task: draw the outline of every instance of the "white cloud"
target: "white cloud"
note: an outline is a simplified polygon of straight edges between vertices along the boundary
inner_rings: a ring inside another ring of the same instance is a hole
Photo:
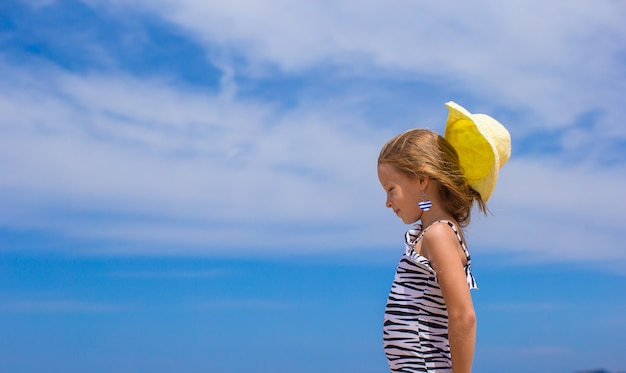
[[[253,245],[267,249],[282,250],[303,246],[316,252],[341,247],[388,245],[394,241],[390,234],[400,226],[383,206],[383,195],[375,178],[375,159],[379,146],[387,139],[385,131],[352,131],[353,127],[370,125],[352,114],[318,106],[308,106],[281,113],[269,106],[179,90],[165,82],[137,80],[126,76],[81,76],[55,71],[40,85],[6,83],[0,101],[5,113],[0,158],[5,175],[1,181],[4,192],[2,218],[3,225],[57,230],[73,237],[117,239],[164,244],[165,250],[201,253],[209,246],[214,250]],[[527,253],[531,258],[585,260],[626,260],[620,246],[622,201],[614,199],[626,186],[621,170],[591,169],[587,166],[565,169],[544,159],[513,159],[504,169],[491,205],[495,216],[476,220],[469,232],[475,250],[499,249]],[[84,214],[129,215],[125,219],[84,220]],[[154,249],[143,247],[132,252],[147,253]],[[106,251],[129,250],[123,245]],[[65,212],[57,217],[54,213],[62,208]],[[13,78],[24,72],[14,70]]]
[[[363,113],[378,100],[375,84],[369,93],[348,86],[340,95],[331,91],[326,98],[297,97],[297,105],[286,109],[272,102],[239,95],[238,77],[307,76],[308,72],[323,68],[349,84],[370,79],[386,79],[393,84],[427,81],[451,94],[462,92],[475,112],[499,113],[513,135],[514,157],[506,167],[491,204],[496,217],[476,220],[470,231],[473,247],[528,253],[544,260],[626,260],[619,247],[622,201],[618,197],[625,186],[623,165],[605,166],[593,154],[603,151],[609,140],[625,139],[623,94],[626,83],[622,60],[626,31],[621,25],[622,3],[581,1],[560,4],[482,1],[466,4],[373,1],[357,2],[284,1],[252,2],[153,1],[139,2],[92,0],[87,3],[114,11],[147,11],[178,26],[206,47],[207,56],[223,73],[218,92],[192,90],[164,77],[140,78],[119,72],[73,73],[44,64],[16,66],[0,60],[0,157],[1,223],[4,227],[49,229],[65,235],[163,244],[171,252],[189,250],[196,252],[255,246],[268,250],[332,250],[339,248],[388,246],[400,225],[385,208],[374,170],[379,147],[396,131],[397,124],[418,125],[408,118],[389,118],[395,125],[373,122]],[[570,126],[563,131],[562,148],[571,153],[586,151],[590,159],[566,167],[563,154],[515,159],[516,140],[540,130],[553,131]],[[443,101],[441,107],[424,109],[420,115],[425,118],[446,118]],[[581,116],[599,113],[590,126],[579,126]],[[417,96],[415,107],[425,107]]]
[[[471,229],[472,237],[476,240],[474,249],[483,250],[506,251],[512,250],[521,253],[526,260],[610,262],[626,263],[626,253],[622,248],[623,221],[622,212],[626,207],[626,201],[619,197],[626,188],[625,171],[623,166],[612,169],[595,169],[587,167],[565,168],[557,163],[544,159],[514,160],[504,166],[498,186],[490,203],[494,216],[477,219]]]
[[[208,245],[239,242],[234,246],[250,245],[257,237],[259,245],[292,246],[312,233],[295,232],[291,238],[276,231],[280,226],[287,230],[292,226],[331,227],[335,224],[350,226],[364,220],[364,204],[356,203],[367,196],[367,186],[374,187],[375,156],[380,140],[362,135],[367,130],[351,131],[352,126],[359,126],[357,117],[323,108],[305,108],[283,113],[268,106],[201,93],[184,92],[162,81],[141,81],[124,75],[80,76],[57,70],[46,71],[42,82],[30,81],[28,71],[5,65],[2,69],[12,73],[11,81],[4,81],[0,102],[4,114],[1,129],[0,163],[5,175],[0,183],[4,192],[1,219],[8,226],[58,229],[70,235],[113,237],[169,243],[179,242]],[[91,223],[81,221],[83,215],[95,214],[129,214],[138,218],[130,226],[127,219]],[[318,232],[315,242],[328,233]],[[268,232],[262,232],[268,225],[274,227]],[[347,118],[358,123],[346,124]]]
[[[622,1],[580,1],[547,4],[540,1],[515,1],[506,3],[490,0],[467,3],[452,3],[371,0],[362,2],[344,1],[251,1],[209,2],[191,0],[179,1],[141,1],[145,9],[189,31],[193,37],[213,49],[218,45],[224,53],[245,56],[247,64],[255,68],[265,65],[274,66],[289,72],[298,72],[321,65],[332,63],[345,67],[354,73],[370,75],[373,67],[387,71],[396,71],[409,80],[425,77],[464,89],[494,106],[485,108],[489,113],[499,106],[537,112],[542,123],[527,123],[527,127],[546,126],[563,127],[590,109],[606,111],[613,126],[620,124],[615,119],[623,117],[624,111],[620,104],[625,82],[621,59],[625,51],[626,33],[620,16],[626,9]],[[117,0],[90,0],[92,4],[113,4],[129,8],[128,3]]]

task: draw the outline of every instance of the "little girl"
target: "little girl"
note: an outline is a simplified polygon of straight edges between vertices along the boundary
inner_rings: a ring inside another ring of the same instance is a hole
[[[380,182],[387,195],[386,204],[405,224],[421,222],[405,234],[405,252],[400,260],[386,306],[383,332],[384,348],[392,372],[442,372],[471,373],[476,336],[476,317],[469,289],[477,288],[471,269],[471,262],[462,229],[469,224],[472,206],[475,202],[480,211],[486,212],[486,202],[494,189],[500,167],[506,163],[510,155],[510,134],[500,123],[487,115],[473,114],[453,102],[448,102],[449,113],[444,138],[429,130],[413,129],[397,136],[384,145],[378,159],[378,174]]]

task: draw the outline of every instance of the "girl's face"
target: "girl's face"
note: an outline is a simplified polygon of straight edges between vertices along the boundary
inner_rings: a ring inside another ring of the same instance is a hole
[[[410,224],[415,222],[421,218],[422,212],[418,205],[421,198],[420,178],[411,178],[401,173],[393,166],[389,164],[382,164],[378,166],[378,176],[381,184],[387,195],[386,203],[386,207],[391,208],[402,221],[406,224]]]

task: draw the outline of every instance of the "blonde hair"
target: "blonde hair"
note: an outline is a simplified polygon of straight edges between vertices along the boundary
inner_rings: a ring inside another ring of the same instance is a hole
[[[475,201],[481,212],[487,214],[487,208],[479,193],[468,185],[455,150],[446,139],[432,131],[425,129],[413,129],[396,136],[384,145],[378,158],[378,165],[388,164],[394,167],[400,172],[410,177],[427,176],[437,182],[444,209],[451,214],[461,227],[467,226],[470,221],[472,208]]]

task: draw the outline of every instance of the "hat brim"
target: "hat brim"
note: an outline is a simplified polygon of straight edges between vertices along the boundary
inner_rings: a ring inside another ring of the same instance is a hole
[[[490,197],[498,180],[498,172],[501,166],[497,146],[488,134],[489,130],[479,116],[471,114],[464,108],[452,101],[445,104],[449,110],[444,136],[449,143],[454,147],[459,157],[459,161],[469,185],[481,195],[482,200],[486,202]]]

